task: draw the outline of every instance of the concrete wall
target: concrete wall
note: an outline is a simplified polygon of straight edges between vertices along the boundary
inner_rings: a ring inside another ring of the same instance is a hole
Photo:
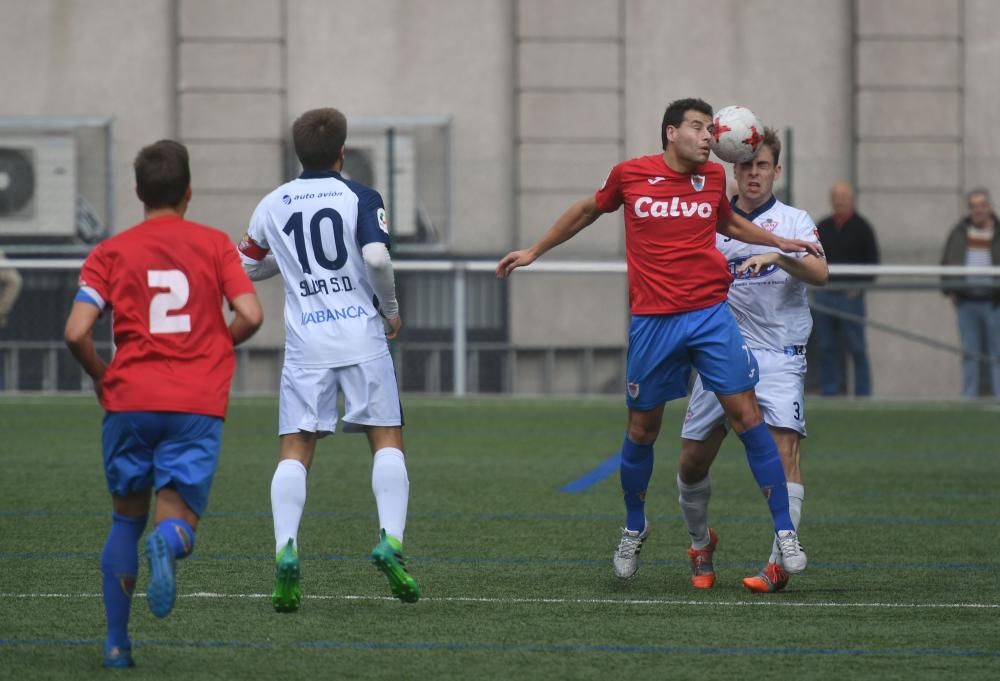
[[[141,145],[175,134],[173,87],[173,14],[170,0],[105,0],[94,2],[58,0],[2,1],[0,7],[3,17],[0,27],[0,116],[113,116],[114,213],[119,230],[141,220],[142,210],[135,197],[130,164]]]
[[[452,116],[452,149],[455,178],[453,229],[448,246],[454,254],[494,253],[508,248],[513,211],[511,203],[512,124],[511,81],[512,68],[511,5],[503,0],[423,0],[419,2],[384,0],[360,3],[352,0],[299,0],[287,3],[288,35],[287,111],[290,118],[315,106],[336,106],[352,117],[429,114]]]
[[[962,109],[962,124],[965,132],[964,159],[964,184],[966,189],[984,185],[992,190],[996,201],[1000,194],[1000,138],[986,132],[1000,128],[1000,96],[997,86],[996,70],[1000,60],[1000,4],[989,0],[964,0],[964,23],[965,51],[962,63],[965,97]]]
[[[712,4],[709,17],[703,5],[652,0],[631,0],[626,3],[627,39],[627,151],[629,156],[653,152],[660,147],[659,127],[667,102],[689,96],[702,97],[717,109],[730,104],[748,105],[768,126],[795,129],[795,203],[817,217],[827,208],[826,190],[834,180],[849,175],[851,118],[849,94],[851,48],[848,3],[817,0],[786,2],[779,0],[725,0]]]
[[[178,137],[190,148],[194,197],[187,217],[225,230],[236,242],[245,231],[250,216],[259,199],[285,179],[284,144],[286,123],[285,20],[283,4],[274,0],[244,0],[237,5],[227,0],[175,0],[177,67],[174,99],[178,110]],[[280,280],[274,279],[256,286],[269,322],[250,342],[249,347],[282,347],[285,339],[281,321],[284,295]],[[248,389],[265,389],[275,386],[277,373],[272,367],[260,378],[255,370],[248,379]]]
[[[986,0],[913,0],[905,5],[911,11],[898,12],[893,2],[860,2],[858,6],[859,54],[859,86],[864,96],[859,103],[859,135],[879,134],[880,142],[862,140],[858,147],[858,179],[861,208],[877,227],[886,262],[937,262],[946,233],[965,211],[964,192],[980,185],[1000,194],[1000,142],[981,132],[1000,122],[1000,100],[993,71],[1000,57],[1000,4]],[[954,354],[927,348],[872,330],[872,355],[877,393],[895,395],[952,396],[960,393],[959,360]],[[920,294],[881,293],[868,297],[871,317],[953,346],[959,343],[953,307],[943,296],[931,292]]]
[[[1000,58],[1000,3],[984,0],[718,0],[710,9],[675,0],[147,0],[0,0],[5,19],[0,25],[0,115],[113,116],[116,229],[126,228],[142,216],[132,193],[130,161],[140,146],[162,136],[178,136],[191,147],[195,189],[190,217],[221,226],[237,239],[259,197],[284,179],[286,127],[302,110],[335,105],[350,117],[436,115],[451,117],[454,214],[445,247],[449,255],[496,257],[510,248],[529,245],[574,200],[593,191],[618,159],[659,150],[659,122],[666,104],[677,97],[700,96],[717,107],[736,102],[752,107],[770,126],[794,129],[794,200],[818,219],[827,213],[827,188],[839,177],[857,181],[860,208],[876,226],[886,262],[935,262],[944,231],[962,212],[961,192],[981,184],[1000,192],[1000,141],[982,133],[1000,119],[1000,95],[991,71]],[[543,345],[609,347],[623,344],[627,322],[625,281],[605,275],[519,275],[509,284],[511,342],[525,349]],[[877,395],[957,394],[958,360],[872,331]],[[954,319],[946,302],[934,293],[872,295],[873,317],[955,343]],[[621,217],[603,218],[549,257],[622,259]],[[280,287],[262,288],[270,319],[280,320]],[[280,343],[281,325],[273,324],[255,341],[259,346]],[[517,366],[525,390],[539,373],[529,359]]]
[[[961,0],[910,2],[915,12],[895,13],[890,3],[858,2],[858,44],[857,121],[859,207],[879,229],[884,245],[885,262],[912,262],[936,256],[943,239],[943,225],[953,224],[958,214],[962,183],[961,155],[963,150],[962,33]]]

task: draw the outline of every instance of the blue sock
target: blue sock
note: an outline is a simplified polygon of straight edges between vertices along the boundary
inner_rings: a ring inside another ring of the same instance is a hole
[[[155,531],[161,535],[173,553],[176,559],[182,559],[190,555],[193,550],[195,542],[195,530],[183,520],[178,518],[168,518],[157,524]]]
[[[135,586],[138,569],[138,543],[147,522],[147,516],[137,517],[126,517],[113,512],[111,525],[101,556],[102,588],[107,624],[107,642],[109,646],[117,646],[126,649],[130,648],[128,629],[131,601]]]
[[[626,509],[626,529],[633,531],[643,531],[645,527],[645,496],[652,473],[654,460],[652,444],[637,444],[631,441],[626,435],[621,451],[620,477]]]
[[[777,447],[765,423],[762,422],[756,426],[738,435],[744,445],[749,466],[756,481],[766,498],[773,520],[775,531],[794,530],[789,510],[789,505],[785,473]]]

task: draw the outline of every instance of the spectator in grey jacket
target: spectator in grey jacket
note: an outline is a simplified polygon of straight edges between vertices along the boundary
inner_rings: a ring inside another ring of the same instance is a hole
[[[5,327],[7,323],[9,314],[15,303],[22,287],[22,279],[19,273],[16,269],[0,265],[0,328]],[[4,260],[6,256],[0,249],[0,260]]]
[[[990,358],[993,396],[1000,398],[1000,283],[988,276],[971,276],[946,278],[941,285],[943,293],[949,296],[955,305],[963,354],[962,363],[962,396],[968,398],[979,396],[980,372],[980,354],[987,354]],[[989,191],[978,187],[967,194],[968,213],[950,232],[944,247],[941,265],[1000,266],[1000,239],[995,238],[999,221],[992,208]]]

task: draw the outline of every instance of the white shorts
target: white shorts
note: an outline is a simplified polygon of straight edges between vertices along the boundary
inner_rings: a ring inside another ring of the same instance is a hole
[[[755,349],[753,353],[759,363],[760,379],[755,390],[765,422],[770,426],[790,429],[799,432],[802,437],[806,437],[806,423],[804,407],[804,390],[806,367],[805,355],[789,355],[778,351]],[[681,434],[682,438],[701,441],[706,439],[719,424],[728,429],[723,409],[714,393],[704,390],[700,376],[696,380],[688,403],[688,407]]]
[[[323,435],[334,432],[339,418],[338,397],[341,392],[344,397],[343,432],[362,432],[365,426],[401,426],[403,422],[397,382],[391,355],[386,355],[363,363],[333,368],[309,368],[285,366],[282,371],[279,400],[279,435],[301,432],[313,432]]]

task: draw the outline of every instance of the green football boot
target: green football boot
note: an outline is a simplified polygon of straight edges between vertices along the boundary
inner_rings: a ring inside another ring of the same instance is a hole
[[[418,601],[420,596],[420,589],[416,581],[408,572],[405,566],[405,559],[402,552],[402,546],[397,538],[387,535],[384,529],[380,533],[380,541],[371,553],[372,563],[386,576],[393,596],[406,603],[414,603]]]
[[[274,588],[272,592],[272,604],[276,612],[297,612],[301,600],[300,577],[300,568],[298,556],[293,539],[290,538],[287,543],[276,556],[276,575]]]

